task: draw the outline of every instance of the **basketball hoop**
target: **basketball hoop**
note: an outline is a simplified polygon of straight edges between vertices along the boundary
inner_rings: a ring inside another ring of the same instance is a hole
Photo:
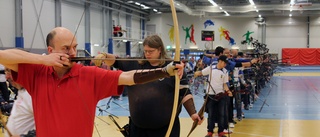
[[[205,45],[205,49],[208,50],[213,50],[213,41],[206,41],[204,47]]]

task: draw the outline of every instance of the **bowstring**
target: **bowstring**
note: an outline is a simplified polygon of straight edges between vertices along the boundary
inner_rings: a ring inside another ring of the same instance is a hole
[[[96,117],[97,118],[97,116],[95,116],[95,113],[94,116],[90,113],[89,107],[87,103],[85,102],[84,97],[84,96],[81,91],[79,87],[79,86],[76,87],[78,88],[78,92],[79,96],[81,99],[84,105],[84,107],[87,111],[88,114],[90,118],[93,117]],[[70,47],[73,43],[73,41],[74,41],[78,31],[80,25],[85,14],[85,12],[86,8],[85,7],[81,16],[78,24],[74,33],[74,35],[70,43]],[[94,124],[95,131],[96,131],[99,137],[101,137],[101,135],[98,129],[96,123],[95,125],[95,121],[94,123],[88,123],[90,124]],[[78,83],[75,79],[74,81],[76,85],[78,85]],[[97,119],[99,119],[104,122],[108,124],[108,123],[100,118]],[[87,0],[85,0],[84,3],[85,5]]]

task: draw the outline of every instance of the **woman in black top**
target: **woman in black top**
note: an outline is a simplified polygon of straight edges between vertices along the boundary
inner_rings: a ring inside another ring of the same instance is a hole
[[[131,86],[127,86],[129,103],[130,115],[130,137],[164,137],[167,131],[169,125],[174,101],[175,81],[175,77],[168,77],[152,82]],[[152,69],[159,68],[163,67],[169,63],[164,60],[153,60],[156,59],[170,59],[167,55],[162,41],[160,37],[156,35],[147,37],[144,41],[143,46],[144,50],[144,54],[143,58],[147,60],[137,61],[118,61],[103,60],[108,65],[113,65],[114,67],[124,71],[139,69]],[[182,102],[193,121],[197,120],[201,121],[197,124],[201,124],[202,121],[197,113],[194,106],[193,97],[191,93],[188,89],[188,82],[184,75],[180,83],[179,104]],[[170,137],[180,137],[180,125],[178,116],[181,111],[181,106],[179,106],[175,121]],[[116,58],[111,54],[102,53],[104,54],[97,55],[96,58]],[[96,64],[102,63],[97,61]]]

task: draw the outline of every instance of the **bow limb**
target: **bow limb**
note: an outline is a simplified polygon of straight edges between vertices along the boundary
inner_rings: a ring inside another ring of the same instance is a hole
[[[203,104],[201,108],[198,113],[199,116],[202,120],[204,118],[204,114],[208,98],[209,94],[208,96],[208,92],[206,92],[205,97],[204,103]],[[191,128],[187,136],[188,137],[191,135],[191,134],[195,129],[198,125],[199,120],[195,120],[193,123]]]
[[[175,71],[175,86],[174,99],[172,113],[169,126],[166,134],[165,137],[169,137],[171,133],[172,129],[175,119],[177,113],[178,99],[179,95],[180,79],[178,75],[178,71],[176,69]],[[170,7],[171,7],[174,26],[175,42],[175,47],[176,45],[175,52],[174,61],[177,62],[181,61],[180,60],[180,41],[179,30],[177,17],[176,10],[174,5],[174,1],[172,0],[170,0]]]
[[[204,118],[204,115],[206,103],[208,98],[208,94],[206,93],[205,101],[204,102],[201,108],[198,113],[199,117],[202,119]],[[187,136],[188,137],[189,137],[196,127],[197,127],[199,120],[195,120],[193,123],[191,128]]]

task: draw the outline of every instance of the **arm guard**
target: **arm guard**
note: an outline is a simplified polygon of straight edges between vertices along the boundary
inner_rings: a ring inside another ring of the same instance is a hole
[[[195,108],[193,98],[191,98],[189,99],[183,103],[184,107],[185,107],[187,112],[188,112],[189,116],[191,116],[197,112]]]
[[[142,84],[157,80],[158,79],[167,77],[171,77],[170,76],[166,71],[164,68],[162,69],[157,69],[157,70],[155,69],[145,72],[146,71],[142,72],[136,72],[134,75],[134,83],[137,84]]]

